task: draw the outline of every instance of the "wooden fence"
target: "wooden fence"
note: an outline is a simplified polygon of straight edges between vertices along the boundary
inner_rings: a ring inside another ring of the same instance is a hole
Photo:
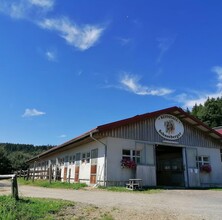
[[[12,196],[17,200],[19,199],[18,193],[18,189],[17,178],[16,174],[11,174],[13,175],[0,175],[0,180],[3,179],[9,179],[13,180],[10,182],[12,182],[11,187],[12,192]]]
[[[52,180],[56,181],[57,180],[61,181],[61,171],[58,169],[55,170],[57,171],[52,170],[52,169],[51,165],[48,169],[44,169],[38,170],[34,168],[35,169],[22,170],[16,171],[16,175],[19,177],[22,177],[27,180],[31,179],[34,182],[35,179],[47,179],[51,183]]]

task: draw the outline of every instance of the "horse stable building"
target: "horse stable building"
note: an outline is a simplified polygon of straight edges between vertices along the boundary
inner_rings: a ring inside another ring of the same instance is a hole
[[[183,187],[187,188],[196,187],[222,186],[222,134],[204,124],[197,119],[178,107],[173,107],[144,114],[99,126],[71,140],[53,148],[29,160],[30,169],[41,170],[47,169],[50,165],[53,175],[59,171],[59,177],[62,181],[79,182],[84,182],[90,185],[124,185],[131,178],[138,178],[142,179],[143,185],[150,187]]]

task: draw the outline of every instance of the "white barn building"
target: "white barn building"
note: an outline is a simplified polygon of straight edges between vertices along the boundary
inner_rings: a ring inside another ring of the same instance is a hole
[[[143,180],[143,185],[153,187],[157,186],[190,187],[222,186],[222,135],[204,124],[178,107],[172,107],[162,110],[145,114],[99,126],[84,134],[49,150],[29,160],[30,168],[37,170],[46,169],[51,165],[53,174],[59,173],[59,177],[62,181],[79,182],[84,182],[90,185],[98,184],[103,185],[124,185],[131,178],[139,178]]]

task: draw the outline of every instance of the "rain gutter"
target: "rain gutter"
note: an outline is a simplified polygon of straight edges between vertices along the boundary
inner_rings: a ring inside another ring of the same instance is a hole
[[[104,183],[104,186],[106,186],[107,182],[107,145],[94,137],[93,138],[93,134],[94,133],[90,132],[90,138],[99,143],[103,145],[105,150],[104,155],[104,181],[103,179]]]

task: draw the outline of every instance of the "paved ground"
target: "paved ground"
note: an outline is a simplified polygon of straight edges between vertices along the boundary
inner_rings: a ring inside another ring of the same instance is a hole
[[[165,190],[158,193],[150,194],[129,192],[129,193],[110,192],[102,190],[98,190],[94,189],[90,190],[74,190],[54,189],[26,186],[19,186],[19,196],[63,199],[78,202],[92,204],[102,208],[110,208],[119,210],[119,216],[115,219],[128,219],[127,215],[134,216],[134,219],[187,219],[217,220],[222,219],[222,191],[200,190]],[[10,184],[0,182],[0,194],[6,194],[10,192]]]

